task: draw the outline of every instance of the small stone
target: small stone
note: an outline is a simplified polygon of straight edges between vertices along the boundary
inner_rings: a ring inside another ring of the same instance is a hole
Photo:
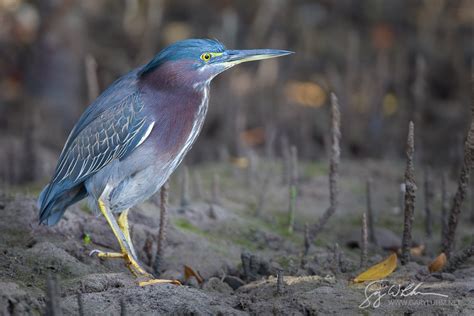
[[[456,279],[456,278],[453,274],[449,273],[442,273],[441,276],[443,280],[450,281],[455,281]]]
[[[203,284],[203,289],[207,291],[220,293],[225,294],[230,294],[234,291],[233,290],[227,283],[222,282],[219,278],[213,277]]]
[[[240,287],[246,284],[245,283],[245,282],[239,278],[237,277],[231,276],[227,276],[224,278],[224,282],[228,284],[233,290],[237,290]]]

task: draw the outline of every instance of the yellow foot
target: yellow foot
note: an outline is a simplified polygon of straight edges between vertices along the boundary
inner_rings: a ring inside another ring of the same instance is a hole
[[[126,255],[122,253],[110,252],[104,252],[100,250],[96,249],[93,249],[89,254],[89,256],[92,256],[96,254],[100,258],[124,258],[125,256]]]
[[[156,284],[167,284],[182,285],[180,281],[176,280],[157,279],[150,279],[152,280],[138,282],[139,286],[144,286]]]
[[[144,270],[137,262],[134,258],[127,253],[107,252],[106,252],[96,249],[91,251],[89,255],[92,256],[96,254],[99,258],[106,259],[114,259],[119,258],[124,259],[127,267],[134,275],[138,277],[153,278],[153,276]]]

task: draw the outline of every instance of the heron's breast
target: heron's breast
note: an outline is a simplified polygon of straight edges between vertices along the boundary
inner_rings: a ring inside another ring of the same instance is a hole
[[[209,90],[207,87],[200,91],[183,93],[158,97],[154,100],[159,101],[154,108],[153,113],[155,124],[152,132],[149,138],[153,145],[158,156],[170,160],[174,161],[178,164],[196,140],[202,128],[208,107],[208,100]]]

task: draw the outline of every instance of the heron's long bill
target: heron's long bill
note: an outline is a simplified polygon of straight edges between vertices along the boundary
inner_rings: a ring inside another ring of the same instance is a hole
[[[223,54],[221,62],[225,64],[236,65],[245,62],[260,60],[278,57],[294,53],[293,52],[284,50],[266,49],[256,49],[254,50],[228,50]]]

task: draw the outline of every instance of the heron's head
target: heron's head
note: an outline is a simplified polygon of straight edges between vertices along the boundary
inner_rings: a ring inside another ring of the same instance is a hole
[[[265,49],[243,50],[227,50],[218,40],[202,39],[187,39],[173,44],[164,49],[160,52],[146,65],[142,69],[140,74],[143,75],[154,72],[159,73],[161,67],[167,75],[175,76],[187,81],[198,82],[205,82],[210,80],[220,73],[238,64],[249,61],[253,61],[277,57],[293,53],[285,50]]]

